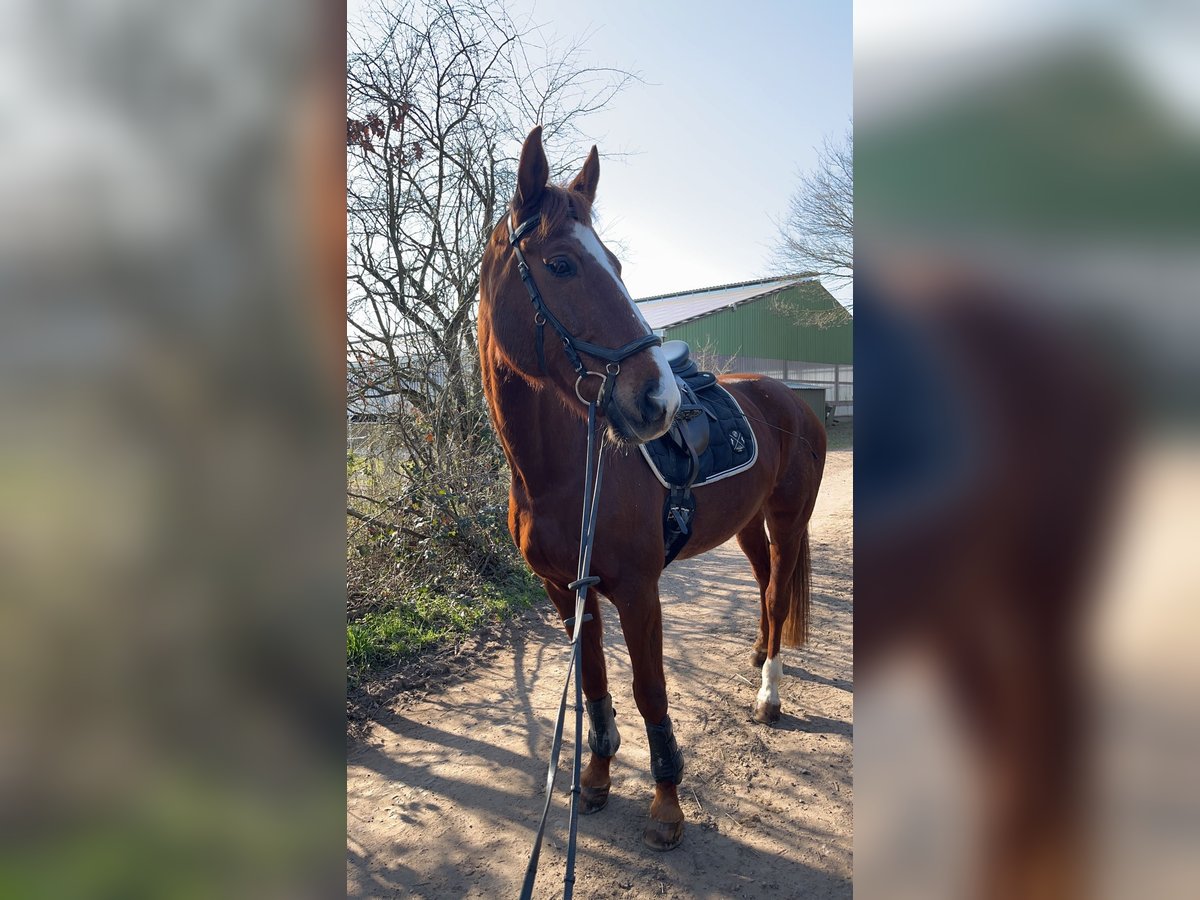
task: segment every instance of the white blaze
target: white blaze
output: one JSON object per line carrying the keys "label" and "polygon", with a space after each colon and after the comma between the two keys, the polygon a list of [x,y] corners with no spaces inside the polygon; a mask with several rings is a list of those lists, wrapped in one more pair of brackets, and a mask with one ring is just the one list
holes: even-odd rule
{"label": "white blaze", "polygon": [[762,667],[762,685],[756,699],[760,705],[768,703],[779,704],[780,700],[778,690],[782,674],[782,657],[778,656],[773,659],[766,660]]}
{"label": "white blaze", "polygon": [[[577,221],[573,225],[575,236],[582,247],[610,276],[621,293],[627,299],[632,316],[649,332],[652,330],[630,295],[595,233],[592,229]],[[659,372],[659,384],[657,389],[651,396],[663,403],[667,410],[667,421],[672,419],[681,402],[680,394],[661,347],[654,347],[649,350]]]}

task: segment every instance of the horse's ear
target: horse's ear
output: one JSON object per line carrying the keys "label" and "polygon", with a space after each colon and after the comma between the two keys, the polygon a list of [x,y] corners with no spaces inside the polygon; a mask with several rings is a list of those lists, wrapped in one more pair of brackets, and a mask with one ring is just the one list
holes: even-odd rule
{"label": "horse's ear", "polygon": [[542,125],[533,128],[526,139],[520,156],[517,188],[513,200],[513,208],[522,220],[533,213],[538,207],[549,176],[549,167],[542,143]]}
{"label": "horse's ear", "polygon": [[594,202],[599,178],[599,160],[597,148],[594,144],[582,168],[570,184],[570,189],[583,194],[590,203]]}

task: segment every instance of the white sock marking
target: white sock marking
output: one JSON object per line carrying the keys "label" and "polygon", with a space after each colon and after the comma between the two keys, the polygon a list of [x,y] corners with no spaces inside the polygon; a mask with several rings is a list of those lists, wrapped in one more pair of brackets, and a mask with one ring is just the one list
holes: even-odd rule
{"label": "white sock marking", "polygon": [[766,660],[762,667],[762,685],[756,699],[760,705],[768,703],[779,704],[780,700],[778,690],[782,674],[782,658],[778,656],[773,659]]}

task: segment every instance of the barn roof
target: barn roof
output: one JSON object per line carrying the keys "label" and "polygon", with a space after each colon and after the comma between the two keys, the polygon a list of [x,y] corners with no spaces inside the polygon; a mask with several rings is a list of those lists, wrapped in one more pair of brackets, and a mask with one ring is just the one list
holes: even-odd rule
{"label": "barn roof", "polygon": [[801,283],[816,281],[818,277],[810,275],[788,275],[712,287],[697,290],[652,296],[636,301],[639,309],[652,329],[662,329],[675,326],[745,302],[758,299]]}

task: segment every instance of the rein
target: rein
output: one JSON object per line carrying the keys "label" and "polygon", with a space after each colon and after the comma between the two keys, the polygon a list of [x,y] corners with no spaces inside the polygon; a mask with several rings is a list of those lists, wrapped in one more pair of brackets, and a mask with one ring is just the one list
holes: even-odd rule
{"label": "rein", "polygon": [[[568,842],[563,900],[569,900],[573,895],[580,789],[583,702],[580,666],[580,639],[583,623],[592,619],[583,613],[588,590],[601,579],[590,574],[602,472],[603,445],[597,449],[597,407],[605,405],[612,395],[611,384],[619,373],[621,361],[651,346],[661,346],[663,340],[652,332],[614,349],[579,340],[548,309],[535,282],[519,243],[541,220],[540,214],[524,221],[514,230],[510,213],[508,219],[509,241],[515,255],[519,274],[533,305],[537,339],[537,355],[541,372],[546,372],[543,342],[545,325],[549,324],[561,339],[567,358],[576,374],[575,391],[580,400],[588,405],[588,426],[580,543],[576,579],[567,588],[576,591],[575,614],[564,623],[572,629],[570,660],[557,714],[546,784],[546,798],[520,895],[523,900],[531,900],[541,848],[555,785],[570,683],[573,673],[575,681],[575,737]],[[589,375],[601,378],[601,388],[594,400],[586,401],[580,391],[580,384]],[[581,357],[581,352],[606,362],[604,373],[588,370]]]}
{"label": "rein", "polygon": [[588,403],[588,434],[580,544],[576,580],[567,587],[576,591],[575,614],[566,624],[573,627],[571,642],[571,656],[557,714],[546,784],[546,799],[521,891],[521,900],[530,900],[536,877],[541,847],[554,790],[561,748],[568,689],[573,673],[575,681],[575,732],[573,774],[571,792],[568,846],[564,882],[564,900],[570,900],[573,894],[580,785],[583,701],[580,668],[580,640],[583,623],[593,618],[583,612],[589,588],[600,581],[599,577],[589,574],[594,539],[602,471],[603,446],[596,452],[596,400]]}

